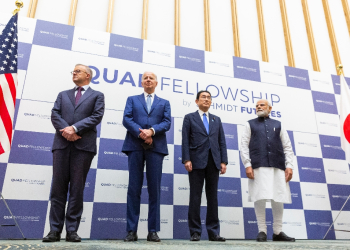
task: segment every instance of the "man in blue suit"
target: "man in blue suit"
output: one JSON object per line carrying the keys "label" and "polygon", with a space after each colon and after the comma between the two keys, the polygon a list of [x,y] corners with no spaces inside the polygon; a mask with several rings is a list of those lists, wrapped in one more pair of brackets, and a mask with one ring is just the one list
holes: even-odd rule
{"label": "man in blue suit", "polygon": [[188,216],[188,220],[191,238],[190,241],[199,241],[202,233],[200,213],[200,208],[203,185],[205,179],[205,186],[207,201],[207,208],[206,227],[210,241],[225,241],[225,238],[220,236],[220,226],[218,216],[218,206],[217,193],[219,177],[219,171],[221,175],[226,172],[227,158],[227,153],[225,136],[220,118],[208,112],[211,105],[211,94],[207,91],[198,91],[195,103],[198,105],[199,110],[193,113],[187,114],[184,118],[182,130],[182,160],[189,175],[190,191],[190,199]]}
{"label": "man in blue suit", "polygon": [[137,230],[140,211],[140,199],[143,182],[143,178],[144,162],[146,162],[146,175],[148,187],[149,201],[148,224],[148,232],[147,241],[161,242],[156,232],[160,231],[160,191],[163,159],[168,153],[166,137],[166,131],[170,130],[171,122],[171,113],[169,101],[161,98],[154,94],[155,89],[157,85],[157,78],[155,74],[151,72],[145,72],[142,77],[142,85],[144,89],[144,94],[128,97],[124,112],[123,124],[127,131],[126,137],[121,151],[128,155],[129,183],[127,197],[127,235],[123,241],[135,241],[138,239]]}
{"label": "man in blue suit", "polygon": [[[52,149],[53,153],[53,175],[51,193],[51,206],[49,218],[50,224],[50,231],[48,235],[43,238],[43,242],[51,242],[60,241],[62,229],[65,221],[67,234],[66,241],[73,242],[80,242],[81,238],[77,234],[83,210],[83,194],[86,178],[93,158],[97,152],[96,145],[97,132],[96,127],[101,121],[104,113],[104,94],[90,88],[89,84],[92,78],[92,70],[87,66],[78,64],[72,73],[74,82],[76,86],[72,89],[60,92],[52,109],[51,120],[53,125],[56,130]],[[69,196],[67,211],[65,212],[68,190]]]}

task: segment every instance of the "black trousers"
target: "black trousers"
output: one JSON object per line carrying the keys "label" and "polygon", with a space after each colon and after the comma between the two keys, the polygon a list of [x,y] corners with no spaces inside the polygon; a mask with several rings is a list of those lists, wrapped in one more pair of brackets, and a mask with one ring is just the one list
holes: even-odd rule
{"label": "black trousers", "polygon": [[[53,150],[53,176],[51,190],[51,205],[49,218],[50,222],[50,230],[55,231],[62,232],[64,221],[66,221],[66,231],[69,232],[78,230],[83,210],[83,193],[85,186],[86,177],[90,168],[94,153],[76,149],[71,143],[67,148],[60,150]],[[69,186],[69,197],[67,210],[65,214],[65,209],[67,198],[68,188]]]}
{"label": "black trousers", "polygon": [[206,167],[203,169],[193,169],[192,172],[189,172],[190,194],[190,199],[188,217],[188,222],[191,235],[196,232],[201,235],[202,230],[201,226],[200,209],[201,199],[204,181],[205,179],[205,186],[207,202],[207,208],[206,225],[207,231],[209,236],[220,235],[220,226],[218,216],[218,203],[217,194],[219,175],[219,171],[216,167],[210,149],[209,151],[208,162]]}

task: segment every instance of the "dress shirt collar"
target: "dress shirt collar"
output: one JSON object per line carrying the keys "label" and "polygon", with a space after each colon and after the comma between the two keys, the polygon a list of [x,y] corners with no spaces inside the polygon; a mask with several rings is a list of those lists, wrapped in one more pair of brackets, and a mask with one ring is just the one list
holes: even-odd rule
{"label": "dress shirt collar", "polygon": [[144,92],[144,95],[147,100],[148,95],[151,95],[151,98],[154,98],[155,94],[154,92],[150,94],[146,92]]}
{"label": "dress shirt collar", "polygon": [[[90,87],[89,84],[87,85],[82,86],[82,89],[83,87],[85,91]],[[76,85],[75,88],[76,91],[79,86]]]}
{"label": "dress shirt collar", "polygon": [[209,112],[207,112],[209,111],[205,112],[199,109],[198,112],[201,117],[202,118],[203,118],[203,114],[205,113],[207,117],[208,120],[209,118]]}

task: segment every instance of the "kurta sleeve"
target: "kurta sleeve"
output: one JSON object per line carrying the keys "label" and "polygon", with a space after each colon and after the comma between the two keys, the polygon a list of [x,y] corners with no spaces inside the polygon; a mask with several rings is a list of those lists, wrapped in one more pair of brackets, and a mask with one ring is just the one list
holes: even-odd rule
{"label": "kurta sleeve", "polygon": [[294,159],[294,154],[290,139],[286,130],[285,131],[282,125],[281,127],[280,137],[281,139],[283,148],[285,156],[285,164],[286,168],[289,168],[294,169],[293,163]]}
{"label": "kurta sleeve", "polygon": [[241,146],[240,151],[241,159],[245,167],[245,168],[250,167],[251,167],[251,161],[249,153],[249,146],[251,135],[251,129],[249,124],[248,121],[245,125],[245,128],[242,135],[241,142]]}

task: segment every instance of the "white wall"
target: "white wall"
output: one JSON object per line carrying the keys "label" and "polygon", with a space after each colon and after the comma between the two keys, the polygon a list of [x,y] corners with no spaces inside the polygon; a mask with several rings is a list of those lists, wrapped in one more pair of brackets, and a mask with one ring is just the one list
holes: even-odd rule
{"label": "white wall", "polygon": [[302,6],[301,1],[291,0],[286,0],[286,6],[290,30],[294,56],[295,63],[296,67],[306,69],[312,70],[313,68],[311,56],[309,46],[305,24]]}
{"label": "white wall", "polygon": [[204,16],[204,5],[203,0],[182,0],[180,7],[180,45],[186,47],[198,49],[205,50],[205,39]]}
{"label": "white wall", "polygon": [[269,62],[284,65],[288,65],[288,62],[286,49],[284,35],[282,19],[281,14],[279,0],[263,0],[262,2],[265,27],[266,36],[268,51],[269,58]]}
{"label": "white wall", "polygon": [[115,0],[113,23],[112,33],[116,33],[121,35],[139,38],[141,38],[142,21],[142,17],[143,1],[141,0]]}
{"label": "white wall", "polygon": [[214,0],[210,0],[210,14],[211,34],[212,52],[226,54],[230,55],[234,55],[234,46],[232,25],[231,2],[230,0],[219,0],[221,1]]}
{"label": "white wall", "polygon": [[37,6],[37,8],[35,18],[48,21],[65,24],[68,24],[69,17],[69,13],[71,2],[71,0],[60,0],[60,2],[58,5],[56,0],[39,0]]}
{"label": "white wall", "polygon": [[[313,29],[316,48],[318,56],[319,63],[321,71],[329,73],[336,74],[335,64],[328,32],[324,11],[322,3],[322,0],[312,0],[308,1],[309,7],[310,17]],[[330,2],[335,0],[331,0]]]}
{"label": "white wall", "polygon": [[174,35],[175,13],[174,8],[175,4],[175,0],[149,0],[149,4],[148,31],[147,39],[150,40],[170,44],[174,44]]}
{"label": "white wall", "polygon": [[239,28],[240,36],[241,56],[245,58],[260,60],[262,59],[261,52],[259,30],[257,15],[256,2],[255,0],[237,0],[238,24]]}

